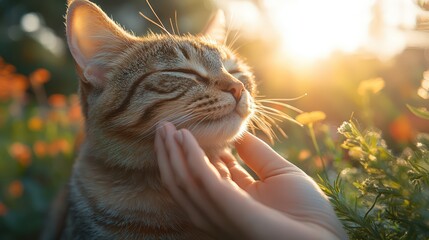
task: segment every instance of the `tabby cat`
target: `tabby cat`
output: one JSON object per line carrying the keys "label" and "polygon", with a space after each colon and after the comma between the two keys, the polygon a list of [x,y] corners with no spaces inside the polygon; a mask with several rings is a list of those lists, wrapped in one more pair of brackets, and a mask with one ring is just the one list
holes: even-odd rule
{"label": "tabby cat", "polygon": [[182,209],[175,203],[161,183],[154,150],[154,132],[161,122],[168,121],[180,128],[188,128],[195,136],[201,146],[209,156],[214,156],[244,131],[254,110],[255,83],[249,68],[234,52],[224,45],[219,33],[225,33],[220,20],[213,21],[205,33],[199,36],[169,34],[152,34],[142,37],[137,37],[127,32],[110,19],[97,5],[85,0],[76,0],[70,2],[66,18],[67,40],[80,77],[79,91],[85,122],[86,136],[74,166],[69,186],[69,207],[62,237],[66,239],[211,239],[207,235],[193,226]]}

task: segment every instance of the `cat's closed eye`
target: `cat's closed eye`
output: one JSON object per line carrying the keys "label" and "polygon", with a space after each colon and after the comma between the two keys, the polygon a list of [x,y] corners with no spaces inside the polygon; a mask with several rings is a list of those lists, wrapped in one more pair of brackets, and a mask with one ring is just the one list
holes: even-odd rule
{"label": "cat's closed eye", "polygon": [[162,70],[165,72],[174,72],[187,74],[195,76],[197,81],[208,84],[210,81],[207,77],[201,76],[203,75],[194,70],[190,69],[169,69],[167,70]]}
{"label": "cat's closed eye", "polygon": [[[79,93],[85,118],[85,139],[74,168],[69,187],[69,203],[67,207],[64,239],[212,239],[191,223],[178,204],[174,202],[162,184],[154,150],[155,132],[162,122],[170,122],[178,128],[186,128],[191,132],[207,155],[218,156],[248,128],[259,128],[270,137],[275,119],[289,117],[275,108],[263,106],[256,97],[256,87],[253,73],[243,60],[228,47],[224,45],[227,33],[223,14],[218,14],[201,36],[170,34],[160,25],[167,34],[149,34],[140,38],[127,32],[114,22],[96,5],[87,0],[70,0],[66,20],[67,41],[81,80]],[[274,104],[273,100],[265,99],[265,103]],[[281,107],[288,105],[278,102]]]}
{"label": "cat's closed eye", "polygon": [[234,74],[236,74],[242,72],[238,69],[232,69],[234,70],[229,70],[228,72],[233,75]]}

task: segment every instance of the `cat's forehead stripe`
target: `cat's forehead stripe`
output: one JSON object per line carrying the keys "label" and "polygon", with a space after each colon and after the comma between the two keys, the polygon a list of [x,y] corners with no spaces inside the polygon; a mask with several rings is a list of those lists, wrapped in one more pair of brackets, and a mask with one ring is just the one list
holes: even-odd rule
{"label": "cat's forehead stripe", "polygon": [[190,58],[190,57],[187,51],[184,47],[179,45],[179,49],[184,57],[189,60]]}

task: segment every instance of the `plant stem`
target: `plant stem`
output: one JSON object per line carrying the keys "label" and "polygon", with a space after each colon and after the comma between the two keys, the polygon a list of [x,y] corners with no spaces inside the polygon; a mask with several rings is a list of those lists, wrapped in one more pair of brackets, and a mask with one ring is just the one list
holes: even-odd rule
{"label": "plant stem", "polygon": [[309,123],[308,126],[310,134],[310,136],[312,140],[314,146],[322,164],[322,168],[324,173],[326,176],[327,177],[326,167],[321,153],[315,135],[313,125],[313,123]]}

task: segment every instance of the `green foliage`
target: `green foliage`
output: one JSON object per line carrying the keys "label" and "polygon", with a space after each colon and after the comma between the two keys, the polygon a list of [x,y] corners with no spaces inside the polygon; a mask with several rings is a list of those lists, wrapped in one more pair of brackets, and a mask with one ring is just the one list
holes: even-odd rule
{"label": "green foliage", "polygon": [[333,206],[348,232],[351,239],[429,239],[429,134],[419,134],[416,145],[405,149],[400,156],[393,155],[382,138],[380,132],[373,130],[361,132],[353,121],[344,122],[337,131],[345,137],[342,147],[347,150],[354,163],[354,167],[345,169],[339,174],[336,180],[332,183],[325,177],[319,177],[321,188],[330,199]]}
{"label": "green foliage", "polygon": [[[35,239],[38,235],[42,228],[52,200],[59,189],[63,187],[67,180],[69,175],[74,156],[74,144],[77,132],[81,127],[82,122],[79,103],[76,96],[67,97],[59,94],[53,94],[48,98],[43,90],[43,84],[49,80],[50,75],[48,71],[43,69],[36,70],[28,77],[15,72],[15,68],[0,59],[0,177],[0,239]],[[39,101],[36,105],[33,96],[27,91],[31,88]]]}
{"label": "green foliage", "polygon": [[408,105],[407,104],[408,109],[415,115],[419,117],[424,119],[429,120],[429,111],[425,108],[419,108]]}

